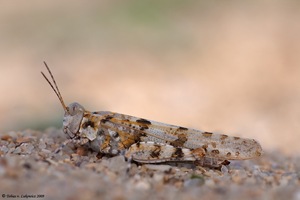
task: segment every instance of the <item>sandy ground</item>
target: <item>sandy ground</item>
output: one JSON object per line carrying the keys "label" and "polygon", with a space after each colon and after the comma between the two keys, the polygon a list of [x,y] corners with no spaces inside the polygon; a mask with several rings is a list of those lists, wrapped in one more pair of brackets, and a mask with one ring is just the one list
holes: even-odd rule
{"label": "sandy ground", "polygon": [[55,95],[39,72],[44,71],[43,60],[47,61],[57,80],[66,104],[77,101],[91,111],[107,110],[197,129],[257,139],[265,149],[273,150],[277,149],[290,154],[300,154],[298,145],[300,128],[299,124],[300,78],[299,5],[295,1],[255,2],[224,4],[187,1],[184,6],[179,2],[143,1],[99,1],[86,4],[79,0],[75,0],[72,5],[51,1],[41,3],[32,0],[17,5],[9,2],[3,3],[0,8],[0,95],[0,133],[28,129],[42,130],[50,126],[61,127],[63,112]]}
{"label": "sandy ground", "polygon": [[77,148],[72,145],[68,145],[60,152],[55,155],[54,151],[66,139],[61,130],[50,128],[43,132],[30,130],[19,132],[9,132],[1,135],[0,146],[0,182],[2,199],[20,199],[24,198],[33,199],[152,199],[269,199],[283,199],[300,200],[300,167],[300,157],[289,157],[279,152],[266,152],[260,159],[244,161],[236,161],[227,166],[223,166],[220,170],[199,167],[192,164],[170,164],[161,164],[157,165],[151,164],[137,165],[133,163],[129,166],[122,155],[109,158],[90,151],[82,147]]}

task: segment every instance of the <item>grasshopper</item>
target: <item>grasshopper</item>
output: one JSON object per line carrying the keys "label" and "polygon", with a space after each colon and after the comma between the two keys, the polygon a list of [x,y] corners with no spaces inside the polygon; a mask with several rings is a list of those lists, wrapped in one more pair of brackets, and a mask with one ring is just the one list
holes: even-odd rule
{"label": "grasshopper", "polygon": [[63,125],[63,131],[69,138],[66,143],[71,142],[77,145],[86,145],[94,151],[112,156],[119,155],[124,155],[128,160],[132,160],[139,163],[187,162],[195,162],[202,166],[214,167],[218,167],[229,164],[229,160],[242,160],[256,158],[262,155],[262,147],[256,140],[225,135],[202,131],[163,123],[123,114],[107,111],[91,112],[86,110],[83,106],[76,102],[66,106],[51,71],[45,62],[44,63],[51,77],[53,85],[45,74],[41,72],[43,76],[49,84],[57,96],[64,110]]}

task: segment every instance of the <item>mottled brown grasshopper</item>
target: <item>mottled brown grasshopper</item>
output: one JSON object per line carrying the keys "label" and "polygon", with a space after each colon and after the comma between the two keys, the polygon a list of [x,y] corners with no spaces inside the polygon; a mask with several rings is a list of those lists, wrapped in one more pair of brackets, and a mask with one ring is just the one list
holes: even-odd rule
{"label": "mottled brown grasshopper", "polygon": [[205,166],[214,167],[219,167],[224,164],[229,164],[228,160],[241,160],[259,157],[262,153],[261,145],[253,139],[248,139],[201,131],[173,125],[166,124],[141,118],[107,111],[93,112],[85,110],[83,106],[75,102],[66,107],[54,78],[47,64],[44,62],[53,82],[53,85],[42,71],[41,73],[50,85],[60,101],[65,112],[63,120],[63,131],[70,139],[67,141],[80,145],[87,145],[96,152],[112,155],[124,155],[127,159],[142,163],[182,162],[193,161]]}

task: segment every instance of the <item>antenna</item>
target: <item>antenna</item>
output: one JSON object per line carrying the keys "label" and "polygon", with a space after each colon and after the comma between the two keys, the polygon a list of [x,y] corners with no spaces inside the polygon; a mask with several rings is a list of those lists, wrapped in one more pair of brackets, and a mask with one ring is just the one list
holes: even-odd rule
{"label": "antenna", "polygon": [[61,94],[54,78],[51,71],[48,66],[46,62],[44,60],[44,63],[48,71],[55,86],[55,89],[53,85],[42,71],[41,73],[46,80],[49,84],[57,96],[62,105],[62,106],[64,110],[64,111],[68,113],[68,110],[64,102]]}

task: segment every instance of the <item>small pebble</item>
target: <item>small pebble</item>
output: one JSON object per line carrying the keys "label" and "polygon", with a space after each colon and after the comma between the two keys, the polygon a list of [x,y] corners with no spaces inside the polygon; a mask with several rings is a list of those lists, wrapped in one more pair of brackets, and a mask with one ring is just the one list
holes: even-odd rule
{"label": "small pebble", "polygon": [[147,169],[159,171],[168,171],[172,168],[171,167],[170,165],[156,164],[157,165],[153,164],[144,164],[144,167],[148,168]]}

